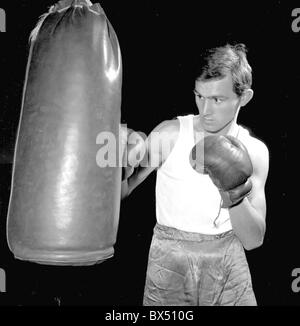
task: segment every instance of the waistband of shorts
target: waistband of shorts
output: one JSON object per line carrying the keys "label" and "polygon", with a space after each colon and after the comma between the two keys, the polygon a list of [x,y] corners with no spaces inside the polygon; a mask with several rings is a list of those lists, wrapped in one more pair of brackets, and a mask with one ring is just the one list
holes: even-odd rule
{"label": "waistband of shorts", "polygon": [[193,232],[189,232],[170,227],[156,223],[155,227],[154,228],[154,234],[161,237],[170,239],[181,240],[201,242],[204,241],[211,241],[220,239],[233,236],[234,234],[233,230],[226,231],[226,232],[213,235],[208,234],[204,234]]}

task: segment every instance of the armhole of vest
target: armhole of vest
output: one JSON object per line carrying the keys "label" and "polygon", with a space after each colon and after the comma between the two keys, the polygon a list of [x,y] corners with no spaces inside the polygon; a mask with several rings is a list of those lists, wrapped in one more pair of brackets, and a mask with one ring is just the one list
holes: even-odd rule
{"label": "armhole of vest", "polygon": [[189,127],[188,133],[189,131],[189,137],[191,137],[191,140],[194,145],[194,115],[190,115],[189,118],[189,124],[188,129]]}
{"label": "armhole of vest", "polygon": [[178,145],[178,144],[183,132],[183,120],[182,122],[183,117],[179,116],[175,119],[179,121],[179,131],[177,140],[175,144],[170,153],[166,159],[157,170],[163,169],[164,167],[170,159],[174,151]]}

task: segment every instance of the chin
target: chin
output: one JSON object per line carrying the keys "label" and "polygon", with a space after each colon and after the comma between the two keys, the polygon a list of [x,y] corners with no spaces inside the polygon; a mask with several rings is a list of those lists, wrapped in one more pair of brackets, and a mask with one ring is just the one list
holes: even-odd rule
{"label": "chin", "polygon": [[204,129],[205,131],[209,133],[216,134],[226,133],[227,128],[229,124],[223,125],[222,126],[214,124],[215,125],[206,125]]}
{"label": "chin", "polygon": [[219,133],[222,129],[214,127],[207,127],[203,129],[208,133],[210,133],[214,134]]}

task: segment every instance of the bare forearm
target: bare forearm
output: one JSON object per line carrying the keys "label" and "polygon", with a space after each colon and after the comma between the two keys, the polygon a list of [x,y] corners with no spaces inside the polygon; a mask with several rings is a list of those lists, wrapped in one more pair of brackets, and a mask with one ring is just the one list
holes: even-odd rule
{"label": "bare forearm", "polygon": [[233,229],[236,234],[241,241],[246,250],[250,250],[258,247],[262,244],[265,232],[266,225],[265,224],[265,217],[254,208],[246,197],[241,204],[237,206],[230,209],[230,216]]}
{"label": "bare forearm", "polygon": [[121,200],[125,199],[129,194],[128,187],[128,179],[126,179],[122,181],[121,188]]}
{"label": "bare forearm", "polygon": [[130,192],[130,188],[129,186],[130,182],[129,181],[134,171],[134,168],[129,166],[127,167],[123,167],[122,179],[121,188],[121,200],[122,200],[129,196]]}
{"label": "bare forearm", "polygon": [[131,175],[131,176],[123,180],[122,179],[121,190],[121,200],[125,199],[127,197],[131,194],[132,190],[138,185],[136,181],[136,175]]}
{"label": "bare forearm", "polygon": [[132,169],[131,175],[126,177],[122,182],[121,187],[121,198],[122,200],[129,196],[134,189],[146,178],[145,174],[144,176],[138,171],[141,169],[137,168],[136,169]]}

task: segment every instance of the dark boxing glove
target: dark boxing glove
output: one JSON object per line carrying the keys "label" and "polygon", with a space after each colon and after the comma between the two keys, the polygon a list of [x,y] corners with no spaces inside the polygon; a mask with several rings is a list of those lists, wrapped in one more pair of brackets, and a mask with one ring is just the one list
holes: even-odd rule
{"label": "dark boxing glove", "polygon": [[240,203],[244,197],[250,193],[252,188],[252,183],[249,178],[253,172],[253,167],[247,149],[237,138],[228,135],[224,136],[209,135],[200,140],[192,149],[190,160],[194,168],[197,172],[209,174],[210,177],[219,190],[223,201],[222,207],[227,208],[234,206]]}
{"label": "dark boxing glove", "polygon": [[146,152],[146,145],[144,140],[146,136],[140,132],[135,131],[122,125],[121,128],[122,164],[122,180],[128,179],[133,173],[135,168],[143,159]]}

